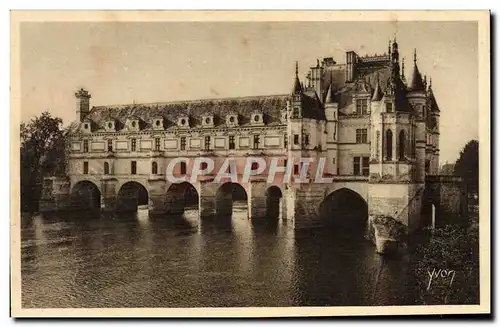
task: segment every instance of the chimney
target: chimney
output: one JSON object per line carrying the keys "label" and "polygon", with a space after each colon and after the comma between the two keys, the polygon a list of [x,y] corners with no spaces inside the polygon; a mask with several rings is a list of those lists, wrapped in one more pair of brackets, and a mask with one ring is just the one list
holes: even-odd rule
{"label": "chimney", "polygon": [[90,100],[91,96],[89,92],[82,88],[75,93],[76,103],[76,117],[81,123],[83,120],[88,114],[90,110]]}
{"label": "chimney", "polygon": [[355,75],[357,59],[357,54],[353,51],[348,51],[350,52],[346,52],[346,82],[353,82],[356,76]]}

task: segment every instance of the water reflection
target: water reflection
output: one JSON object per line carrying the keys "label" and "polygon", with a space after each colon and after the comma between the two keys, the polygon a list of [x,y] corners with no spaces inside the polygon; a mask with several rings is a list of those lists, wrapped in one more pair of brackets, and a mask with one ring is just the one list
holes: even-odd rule
{"label": "water reflection", "polygon": [[83,214],[22,217],[22,297],[24,307],[170,307],[225,306],[370,305],[401,304],[408,300],[404,297],[406,284],[405,258],[382,261],[369,242],[362,238],[348,238],[326,231],[311,231],[295,232],[287,222],[276,218],[248,219],[248,209],[235,206],[232,215],[200,219],[198,210],[189,209],[179,216],[150,216],[145,209],[132,214]]}

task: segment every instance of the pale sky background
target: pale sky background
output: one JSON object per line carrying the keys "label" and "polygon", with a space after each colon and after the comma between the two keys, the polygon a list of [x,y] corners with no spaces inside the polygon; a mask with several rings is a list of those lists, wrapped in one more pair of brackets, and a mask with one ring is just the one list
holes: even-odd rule
{"label": "pale sky background", "polygon": [[92,93],[91,105],[120,104],[137,103],[290,93],[293,83],[295,61],[299,60],[299,72],[303,80],[308,66],[315,65],[316,59],[331,56],[339,63],[345,63],[345,52],[353,50],[362,55],[387,52],[389,38],[396,35],[400,50],[400,58],[405,57],[405,75],[410,80],[413,66],[413,49],[417,48],[419,71],[432,77],[433,89],[441,110],[440,162],[454,162],[463,146],[471,139],[478,139],[478,55],[477,24],[472,22],[323,22],[231,23],[21,23],[21,120],[27,120],[46,110],[63,119],[66,124],[76,119],[74,92],[82,86]]}

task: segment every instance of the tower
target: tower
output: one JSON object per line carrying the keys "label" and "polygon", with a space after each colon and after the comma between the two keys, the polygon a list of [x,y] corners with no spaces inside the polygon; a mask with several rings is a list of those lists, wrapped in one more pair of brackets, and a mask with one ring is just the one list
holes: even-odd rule
{"label": "tower", "polygon": [[90,110],[90,100],[91,96],[89,92],[82,88],[75,93],[76,103],[76,117],[81,123],[85,117],[86,117]]}
{"label": "tower", "polygon": [[[413,230],[419,226],[421,197],[423,193],[423,185],[417,181],[416,167],[414,145],[416,134],[414,115],[411,102],[425,101],[425,90],[416,85],[411,85],[415,88],[409,94],[403,79],[399,65],[399,49],[395,39],[391,46],[390,60],[388,64],[389,76],[385,84],[385,90],[382,90],[378,75],[371,101],[370,125],[372,141],[370,145],[370,170],[368,198],[370,219],[380,216],[389,217],[407,226],[408,230]],[[425,123],[423,123],[423,130],[425,133]],[[416,74],[420,76],[417,68]],[[418,78],[414,78],[418,83]]]}
{"label": "tower", "polygon": [[430,129],[431,136],[432,152],[430,156],[430,169],[429,173],[436,176],[439,172],[439,154],[440,150],[439,143],[439,138],[440,134],[439,125],[440,110],[434,95],[432,87],[432,80],[431,78],[429,85],[427,93],[428,103],[428,113],[427,124],[429,131]]}
{"label": "tower", "polygon": [[417,63],[417,57],[416,50],[414,50],[414,64],[412,77],[407,97],[409,102],[413,109],[413,114],[415,122],[415,158],[416,162],[415,171],[416,169],[415,176],[416,181],[421,182],[425,182],[426,164],[426,147],[427,139],[426,130],[427,108],[427,97],[425,87]]}
{"label": "tower", "polygon": [[333,174],[337,174],[338,170],[337,168],[338,166],[338,126],[338,103],[334,96],[334,91],[331,84],[328,89],[324,104],[326,121],[326,129],[328,137],[326,144],[327,144],[327,159],[326,168],[328,173]]}

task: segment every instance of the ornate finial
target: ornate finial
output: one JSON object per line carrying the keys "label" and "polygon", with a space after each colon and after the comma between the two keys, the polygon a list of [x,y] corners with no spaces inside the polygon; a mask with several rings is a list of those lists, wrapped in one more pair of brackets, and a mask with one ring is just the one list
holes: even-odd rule
{"label": "ornate finial", "polygon": [[416,66],[417,56],[416,47],[414,50],[414,63]]}
{"label": "ornate finial", "polygon": [[402,59],[402,73],[401,74],[404,79],[404,72],[405,68],[404,57]]}
{"label": "ornate finial", "polygon": [[296,67],[294,68],[296,68],[295,72],[297,77],[298,75],[298,61],[296,61]]}
{"label": "ornate finial", "polygon": [[430,78],[429,83],[429,88],[432,88],[432,78]]}
{"label": "ornate finial", "polygon": [[319,60],[318,58],[317,60],[317,68],[319,68],[320,67]]}

